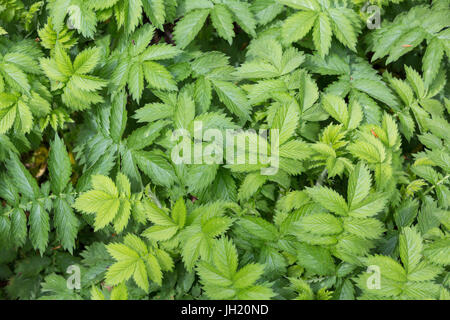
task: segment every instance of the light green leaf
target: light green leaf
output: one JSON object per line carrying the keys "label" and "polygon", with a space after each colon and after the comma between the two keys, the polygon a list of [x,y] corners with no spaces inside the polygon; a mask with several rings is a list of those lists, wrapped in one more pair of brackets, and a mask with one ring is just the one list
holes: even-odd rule
{"label": "light green leaf", "polygon": [[178,46],[183,49],[194,39],[203,26],[207,18],[210,13],[210,9],[200,9],[198,10],[194,10],[186,14],[176,25],[174,32],[174,38]]}
{"label": "light green leaf", "polygon": [[328,210],[339,215],[343,216],[347,215],[348,209],[347,204],[344,198],[339,194],[335,191],[326,187],[319,186],[319,187],[308,188],[307,191],[308,195],[313,198],[313,200]]}
{"label": "light green leaf", "polygon": [[214,27],[217,31],[220,37],[225,38],[231,46],[234,36],[235,36],[232,16],[230,12],[225,5],[216,4],[211,11],[211,20]]}

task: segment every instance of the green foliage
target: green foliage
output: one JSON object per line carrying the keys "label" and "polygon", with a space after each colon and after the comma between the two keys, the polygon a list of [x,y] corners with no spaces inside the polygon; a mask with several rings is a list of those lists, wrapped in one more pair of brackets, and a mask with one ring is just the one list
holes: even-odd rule
{"label": "green foliage", "polygon": [[402,56],[413,50],[426,39],[427,45],[423,56],[422,65],[422,69],[424,73],[426,83],[431,83],[438,73],[444,53],[449,54],[448,29],[449,23],[447,17],[449,13],[448,1],[439,2],[433,2],[433,6],[417,6],[399,15],[390,23],[373,34],[373,40],[370,48],[375,52],[372,61],[387,56],[386,64],[396,61]]}
{"label": "green foliage", "polygon": [[[326,300],[385,299],[450,299],[450,169],[449,24],[450,2],[446,0],[137,0],[58,0],[40,1],[0,0],[0,298],[25,300],[270,299]],[[380,28],[369,28],[368,2],[381,8]],[[227,130],[234,130],[231,138],[246,142],[246,147],[228,145]],[[227,161],[230,150],[246,157],[242,163]],[[67,280],[78,274],[80,286],[70,290]],[[212,149],[212,164],[203,160]],[[180,140],[189,147],[180,151]],[[191,161],[176,161],[176,155]],[[213,128],[215,135],[202,134]]]}
{"label": "green foliage", "polygon": [[212,259],[213,263],[211,264],[204,261],[200,262],[197,268],[201,283],[203,284],[206,295],[212,299],[232,299],[259,300],[270,299],[274,294],[272,290],[267,284],[258,285],[254,283],[260,278],[263,273],[263,266],[259,264],[247,264],[238,270],[238,257],[236,249],[231,241],[226,238],[220,238],[216,244]]}
{"label": "green foliage", "polygon": [[116,184],[108,177],[97,175],[92,175],[92,182],[93,190],[80,194],[73,206],[79,211],[89,214],[96,214],[94,226],[96,230],[102,229],[111,222],[116,232],[120,233],[127,225],[131,215],[131,211],[136,203],[131,198],[131,187],[129,181],[126,176],[121,173],[117,175]]}
{"label": "green foliage", "polygon": [[202,28],[209,15],[212,24],[219,36],[227,41],[231,45],[235,36],[233,22],[237,23],[246,33],[253,37],[256,35],[255,31],[256,23],[255,19],[250,10],[249,5],[246,1],[236,0],[194,0],[185,2],[184,16],[176,25],[174,32],[174,38],[177,44],[180,48],[184,48],[191,43]]}
{"label": "green foliage", "polygon": [[344,45],[354,51],[356,51],[357,36],[361,28],[361,22],[356,12],[349,7],[348,1],[321,1],[313,0],[309,1],[289,0],[279,0],[280,3],[294,9],[295,13],[291,15],[283,22],[282,31],[283,40],[287,43],[291,43],[299,40],[303,38],[312,30],[312,34],[314,46],[320,56],[323,57],[327,55],[330,48],[333,35]]}
{"label": "green foliage", "polygon": [[100,60],[100,50],[97,48],[89,48],[79,53],[72,63],[70,57],[60,44],[55,47],[54,57],[50,58],[41,58],[40,63],[42,69],[51,82],[51,91],[62,90],[61,98],[63,103],[71,109],[76,110],[82,110],[87,108],[92,104],[100,103],[104,100],[99,93],[99,90],[106,85],[105,81],[98,77],[88,74],[92,72]]}
{"label": "green foliage", "polygon": [[[381,289],[372,289],[367,286],[368,280],[365,285],[362,280],[366,278],[366,274],[361,275],[358,281],[362,284],[360,285],[369,299],[372,295],[377,297],[388,297],[400,299],[415,299],[438,298],[440,294],[441,288],[435,283],[432,280],[442,273],[442,268],[423,257],[423,240],[418,231],[410,227],[405,227],[402,231],[399,237],[399,252],[402,265],[390,257],[378,255],[368,257],[366,260],[366,265],[378,265],[381,270]],[[437,253],[433,260],[442,258],[447,254],[442,251]]]}
{"label": "green foliage", "polygon": [[139,288],[147,292],[149,291],[149,280],[161,285],[162,283],[162,271],[170,271],[173,267],[173,262],[171,257],[164,251],[156,247],[149,247],[138,237],[132,234],[128,234],[124,239],[124,243],[113,243],[108,245],[107,249],[110,254],[117,262],[111,266],[106,274],[106,279],[107,283],[114,285],[120,284],[132,277]]}

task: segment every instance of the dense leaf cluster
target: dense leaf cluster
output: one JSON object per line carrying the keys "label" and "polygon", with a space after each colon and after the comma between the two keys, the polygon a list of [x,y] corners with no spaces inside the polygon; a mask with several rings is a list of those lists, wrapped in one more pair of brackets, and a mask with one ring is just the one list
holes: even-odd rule
{"label": "dense leaf cluster", "polygon": [[[446,299],[450,299],[450,108],[448,76],[450,51],[450,0],[439,0],[199,0],[0,0],[0,299]],[[262,174],[268,164],[205,163],[176,164],[171,157],[175,144],[170,135],[179,128],[195,136],[195,121],[201,121],[204,129],[279,129],[279,170],[273,175]],[[368,28],[368,5],[377,5],[382,19],[379,29]],[[73,267],[80,268],[81,285],[74,289],[66,285]],[[192,138],[192,143],[211,148],[211,140]]]}

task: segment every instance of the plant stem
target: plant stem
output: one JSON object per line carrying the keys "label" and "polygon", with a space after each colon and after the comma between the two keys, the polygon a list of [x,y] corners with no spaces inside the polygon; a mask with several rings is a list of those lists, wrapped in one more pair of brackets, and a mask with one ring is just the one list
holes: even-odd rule
{"label": "plant stem", "polygon": [[423,195],[425,196],[426,195],[430,192],[436,187],[439,185],[444,183],[446,179],[447,180],[450,176],[450,174],[447,175],[442,179],[437,182],[437,183],[426,190]]}

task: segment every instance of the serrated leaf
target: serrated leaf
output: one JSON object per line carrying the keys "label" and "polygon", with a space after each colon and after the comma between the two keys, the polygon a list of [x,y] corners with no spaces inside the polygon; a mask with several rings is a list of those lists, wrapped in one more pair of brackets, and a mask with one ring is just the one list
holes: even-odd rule
{"label": "serrated leaf", "polygon": [[51,145],[49,156],[49,164],[48,162],[50,176],[51,186],[52,191],[57,194],[61,193],[65,188],[69,182],[72,171],[70,160],[63,139],[62,141],[57,134],[54,141]]}
{"label": "serrated leaf", "polygon": [[174,32],[174,38],[178,46],[183,49],[194,39],[204,24],[206,19],[210,13],[210,9],[200,9],[198,10],[194,10],[185,15],[176,25]]}
{"label": "serrated leaf", "polygon": [[346,215],[348,210],[347,204],[344,198],[335,191],[326,187],[315,187],[309,188],[307,190],[308,195],[313,198],[313,200],[328,210],[339,215]]}

